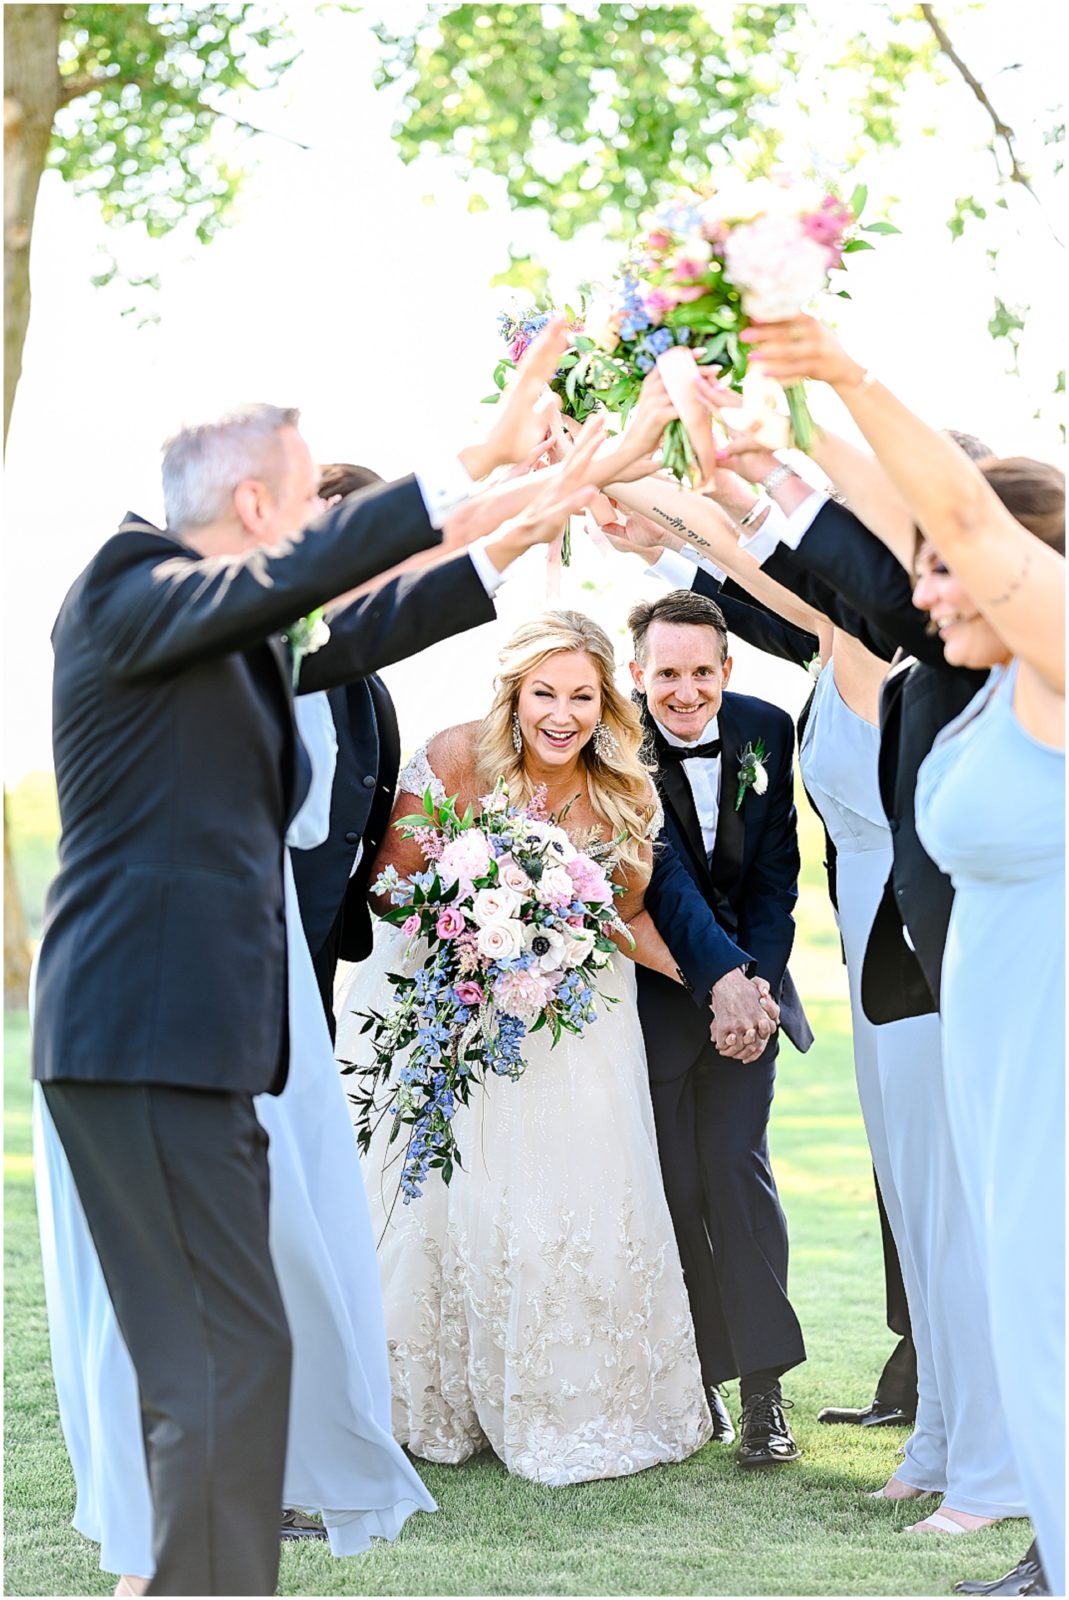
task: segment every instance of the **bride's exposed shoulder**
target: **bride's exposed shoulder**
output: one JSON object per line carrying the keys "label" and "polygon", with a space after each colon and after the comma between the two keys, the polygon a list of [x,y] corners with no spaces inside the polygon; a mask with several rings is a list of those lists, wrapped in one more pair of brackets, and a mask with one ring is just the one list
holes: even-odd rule
{"label": "bride's exposed shoulder", "polygon": [[444,729],[433,735],[425,747],[427,763],[448,794],[468,794],[474,781],[475,762],[475,742],[481,724],[477,720]]}

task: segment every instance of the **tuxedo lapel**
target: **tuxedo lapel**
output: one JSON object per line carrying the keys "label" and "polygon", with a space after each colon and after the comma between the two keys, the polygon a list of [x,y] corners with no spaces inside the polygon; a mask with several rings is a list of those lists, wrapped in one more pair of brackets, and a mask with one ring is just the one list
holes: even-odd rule
{"label": "tuxedo lapel", "polygon": [[291,821],[307,792],[311,776],[310,767],[298,739],[294,708],[292,656],[290,650],[279,635],[269,635],[264,642],[280,679],[282,713],[285,730],[285,761],[283,774],[287,823]]}
{"label": "tuxedo lapel", "polygon": [[741,876],[744,857],[745,798],[741,809],[736,809],[740,749],[742,741],[732,708],[726,697],[721,706],[718,721],[721,743],[720,791],[716,835],[711,862],[711,876],[719,896],[729,903]]}

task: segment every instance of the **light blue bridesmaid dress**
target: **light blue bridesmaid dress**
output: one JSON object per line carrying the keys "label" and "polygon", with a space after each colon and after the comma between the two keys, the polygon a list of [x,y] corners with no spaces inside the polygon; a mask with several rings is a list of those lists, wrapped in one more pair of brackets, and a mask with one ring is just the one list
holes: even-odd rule
{"label": "light blue bridesmaid dress", "polygon": [[[288,849],[284,858],[290,1017],[290,1072],[283,1095],[257,1097],[255,1111],[270,1136],[270,1246],[293,1337],[293,1369],[284,1492],[285,1505],[322,1514],[335,1556],[355,1555],[369,1547],[372,1535],[394,1538],[411,1512],[436,1505],[391,1433],[391,1397],[378,1265],[364,1186],[345,1099],[301,922]],[[34,1166],[54,1376],[62,1426],[76,1482],[75,1529],[101,1545],[101,1568],[107,1572],[152,1575],[152,1520],[135,1375],[115,1318],[62,1147],[35,1084]],[[326,836],[337,741],[325,694],[297,698],[298,725],[312,764],[313,784],[288,836],[289,847],[310,848]]]}
{"label": "light blue bridesmaid dress", "polygon": [[993,673],[990,683],[940,736],[920,770],[917,793],[917,831],[927,851],[951,877],[956,891],[943,969],[944,1054],[951,1123],[988,1279],[991,1326],[999,1385],[1051,1593],[1065,1595],[1065,982],[1065,752],[1034,740],[1021,726],[1012,707],[1018,665]]}
{"label": "light blue bridesmaid dress", "polygon": [[836,847],[838,916],[847,962],[858,1093],[869,1143],[902,1268],[918,1365],[918,1412],[903,1463],[894,1475],[915,1488],[945,1493],[947,1507],[985,1517],[1024,1516],[1023,1497],[1004,1420],[999,1413],[989,1332],[976,1313],[985,1301],[978,1248],[964,1204],[944,1098],[939,1017],[933,1014],[875,1026],[864,1015],[860,992],[862,967],[870,930],[891,867],[892,845],[878,786],[879,729],[848,708],[836,685],[833,657],[819,677],[800,752],[801,775]]}

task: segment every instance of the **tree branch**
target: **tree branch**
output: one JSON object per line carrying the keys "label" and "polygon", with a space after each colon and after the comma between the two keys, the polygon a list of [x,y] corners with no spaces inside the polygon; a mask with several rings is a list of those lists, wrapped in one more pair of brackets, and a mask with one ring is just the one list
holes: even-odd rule
{"label": "tree branch", "polygon": [[[123,78],[116,76],[95,77],[91,75],[61,78],[61,99],[64,104],[93,92],[98,92],[131,86],[139,88],[144,92],[158,86],[141,83],[135,78]],[[196,104],[219,118],[224,118],[235,126],[257,135],[277,138],[305,151],[310,150],[310,146],[290,136],[255,125],[198,98]]]}
{"label": "tree branch", "polygon": [[996,137],[1002,140],[1010,160],[1010,178],[1021,185],[1040,203],[1033,187],[1016,154],[1014,143],[1015,135],[1013,130],[1000,116],[982,85],[958,53],[931,4],[921,4],[920,9],[933,32],[942,51],[954,65],[962,78],[991,118]]}

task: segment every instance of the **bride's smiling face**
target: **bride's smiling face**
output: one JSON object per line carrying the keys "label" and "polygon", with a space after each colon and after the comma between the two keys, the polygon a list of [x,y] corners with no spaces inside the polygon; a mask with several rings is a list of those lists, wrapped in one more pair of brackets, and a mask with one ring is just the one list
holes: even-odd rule
{"label": "bride's smiling face", "polygon": [[517,701],[517,709],[526,753],[546,765],[565,767],[574,762],[583,746],[590,740],[601,713],[602,699],[598,667],[590,656],[580,651],[560,651],[548,657],[521,681]]}

